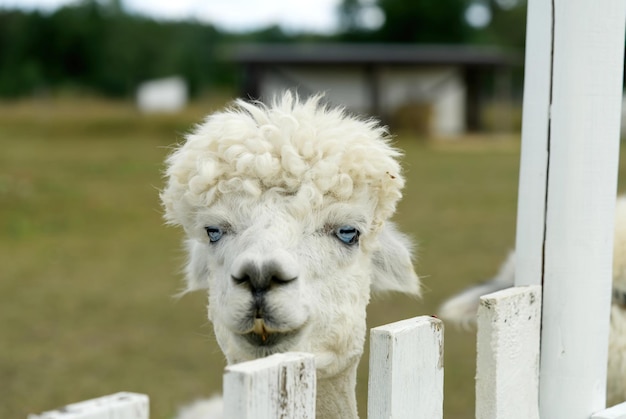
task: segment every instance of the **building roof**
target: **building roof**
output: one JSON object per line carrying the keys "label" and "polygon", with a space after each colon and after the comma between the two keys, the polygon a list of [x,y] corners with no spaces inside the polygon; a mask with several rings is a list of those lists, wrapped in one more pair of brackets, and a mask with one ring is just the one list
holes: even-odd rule
{"label": "building roof", "polygon": [[314,43],[280,44],[260,43],[256,44],[235,44],[226,50],[225,59],[241,64],[288,64],[327,65],[331,64],[374,65],[442,65],[440,64],[471,66],[512,66],[519,65],[521,61],[519,55],[493,47],[462,45],[424,45],[402,44],[357,44],[335,43]]}

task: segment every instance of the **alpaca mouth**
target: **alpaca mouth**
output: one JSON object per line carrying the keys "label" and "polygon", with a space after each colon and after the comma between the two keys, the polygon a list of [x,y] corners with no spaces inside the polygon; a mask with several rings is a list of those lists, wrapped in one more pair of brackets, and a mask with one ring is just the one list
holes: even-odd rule
{"label": "alpaca mouth", "polygon": [[269,330],[263,318],[254,318],[254,326],[251,332],[242,335],[247,342],[256,347],[268,348],[287,343],[299,333],[299,330],[283,332]]}

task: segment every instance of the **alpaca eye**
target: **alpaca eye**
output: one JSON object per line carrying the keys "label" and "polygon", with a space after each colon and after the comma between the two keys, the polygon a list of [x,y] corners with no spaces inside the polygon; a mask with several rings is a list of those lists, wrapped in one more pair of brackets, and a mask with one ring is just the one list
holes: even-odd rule
{"label": "alpaca eye", "polygon": [[360,233],[357,229],[351,226],[341,226],[335,230],[335,235],[343,242],[350,245],[354,245],[358,242]]}
{"label": "alpaca eye", "polygon": [[210,242],[214,243],[215,242],[219,241],[222,237],[224,233],[224,232],[220,227],[212,226],[207,226],[209,227],[205,227],[205,229],[209,238]]}

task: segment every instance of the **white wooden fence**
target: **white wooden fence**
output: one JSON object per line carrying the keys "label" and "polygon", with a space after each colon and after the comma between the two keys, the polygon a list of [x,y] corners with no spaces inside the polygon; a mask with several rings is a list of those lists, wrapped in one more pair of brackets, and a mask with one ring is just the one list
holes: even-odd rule
{"label": "white wooden fence", "polygon": [[[480,419],[626,419],[626,403],[604,409],[611,290],[612,234],[616,190],[622,87],[626,0],[528,0],[528,9],[521,163],[518,208],[516,288],[482,297],[478,315],[478,351],[476,385],[476,417]],[[443,415],[443,324],[433,317],[419,317],[372,329],[371,338],[370,377],[368,418],[440,419]],[[311,354],[282,354],[227,368],[224,379],[225,414],[230,419],[315,418],[315,371]],[[148,419],[147,397],[123,393],[74,405],[35,417],[50,419]]]}
{"label": "white wooden fence", "polygon": [[[476,419],[529,419],[537,412],[540,352],[541,286],[523,286],[502,291],[482,297],[478,315],[478,355],[476,385]],[[443,419],[443,323],[434,317],[422,316],[371,329],[370,338],[370,367],[368,413],[368,419]],[[224,419],[315,419],[315,367],[312,354],[303,353],[287,353],[227,367],[224,376]],[[131,393],[119,393],[114,395],[66,406],[59,410],[33,415],[28,419],[149,419],[148,396]],[[602,410],[586,418],[597,419],[626,419],[626,402],[610,409]]]}

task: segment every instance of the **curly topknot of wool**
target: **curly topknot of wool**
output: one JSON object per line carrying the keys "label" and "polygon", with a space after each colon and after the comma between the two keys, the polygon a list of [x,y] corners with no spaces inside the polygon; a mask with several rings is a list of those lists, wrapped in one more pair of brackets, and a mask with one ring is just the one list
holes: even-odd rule
{"label": "curly topknot of wool", "polygon": [[166,212],[166,219],[173,224],[187,225],[195,209],[211,206],[223,194],[238,194],[258,196],[269,190],[286,195],[295,195],[307,200],[313,207],[322,205],[327,198],[346,202],[356,195],[366,194],[375,200],[374,224],[380,225],[394,213],[404,182],[397,158],[402,154],[391,146],[386,129],[373,120],[365,120],[349,115],[341,108],[332,108],[321,104],[321,96],[316,96],[304,101],[287,91],[269,106],[257,102],[249,103],[239,100],[230,108],[207,117],[168,158],[166,172],[167,184],[161,195]]}

